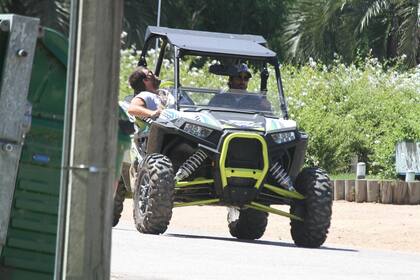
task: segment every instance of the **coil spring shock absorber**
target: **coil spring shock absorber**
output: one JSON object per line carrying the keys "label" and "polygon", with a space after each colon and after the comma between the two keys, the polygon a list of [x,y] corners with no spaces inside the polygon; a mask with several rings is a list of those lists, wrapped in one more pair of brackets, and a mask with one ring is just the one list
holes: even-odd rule
{"label": "coil spring shock absorber", "polygon": [[180,167],[175,176],[175,181],[180,181],[190,176],[204,161],[208,156],[207,155],[203,150],[199,149],[184,162]]}
{"label": "coil spring shock absorber", "polygon": [[276,162],[270,169],[270,173],[271,175],[280,186],[290,191],[295,191],[291,180],[286,171],[284,170],[279,162]]}

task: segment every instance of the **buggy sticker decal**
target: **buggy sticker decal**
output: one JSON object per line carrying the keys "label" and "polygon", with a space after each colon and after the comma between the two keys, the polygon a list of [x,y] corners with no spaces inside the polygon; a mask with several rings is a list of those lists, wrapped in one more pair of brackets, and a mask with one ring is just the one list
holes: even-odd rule
{"label": "buggy sticker decal", "polygon": [[206,112],[202,113],[201,115],[204,119],[204,123],[218,127],[221,127],[222,125],[221,123],[210,114]]}
{"label": "buggy sticker decal", "polygon": [[164,110],[163,110],[160,116],[161,117],[169,120],[172,121],[179,118],[184,118],[192,120],[205,124],[211,125],[217,127],[222,127],[221,123],[215,119],[212,115],[206,112],[197,112],[199,113],[191,112],[183,112],[177,111],[173,109],[166,109]]}
{"label": "buggy sticker decal", "polygon": [[266,131],[268,132],[281,129],[288,128],[296,128],[296,122],[292,120],[277,119],[271,118],[266,118]]}
{"label": "buggy sticker decal", "polygon": [[266,130],[267,132],[273,130],[279,129],[280,127],[278,120],[278,119],[267,118],[266,121]]}
{"label": "buggy sticker decal", "polygon": [[165,118],[169,120],[173,120],[177,118],[179,118],[180,114],[180,112],[173,109],[167,109],[163,110],[160,116],[161,117]]}
{"label": "buggy sticker decal", "polygon": [[221,120],[219,121],[223,124],[224,128],[243,128],[254,129],[264,131],[264,127],[263,122],[246,121],[240,120]]}

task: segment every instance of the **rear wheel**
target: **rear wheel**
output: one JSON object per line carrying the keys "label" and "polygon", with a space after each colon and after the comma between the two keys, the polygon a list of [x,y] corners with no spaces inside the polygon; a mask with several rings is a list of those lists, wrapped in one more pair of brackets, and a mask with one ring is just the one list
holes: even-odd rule
{"label": "rear wheel", "polygon": [[304,222],[292,219],[291,220],[291,234],[294,241],[297,246],[313,248],[316,248],[322,245],[326,240],[331,219],[332,211],[332,197],[331,184],[329,178],[325,172],[318,168],[304,168],[298,176],[295,183],[295,189],[306,197],[304,200],[294,200],[290,209],[290,213],[303,218]]}
{"label": "rear wheel", "polygon": [[133,215],[136,227],[141,233],[158,234],[165,232],[170,221],[172,214],[174,195],[174,186],[175,188],[174,174],[171,161],[166,156],[159,154],[153,154],[146,157],[142,166],[139,165],[139,169],[136,181],[134,187],[133,204],[134,202]]}
{"label": "rear wheel", "polygon": [[123,203],[125,199],[126,191],[127,193],[126,188],[122,177],[121,177],[114,195],[114,199],[113,218],[113,226],[117,225],[121,216],[121,214],[123,210]]}
{"label": "rear wheel", "polygon": [[265,231],[267,224],[267,220],[268,214],[251,208],[238,210],[238,209],[231,207],[228,210],[228,217],[227,215],[229,230],[231,235],[239,239],[246,239],[251,240],[258,239],[262,237]]}

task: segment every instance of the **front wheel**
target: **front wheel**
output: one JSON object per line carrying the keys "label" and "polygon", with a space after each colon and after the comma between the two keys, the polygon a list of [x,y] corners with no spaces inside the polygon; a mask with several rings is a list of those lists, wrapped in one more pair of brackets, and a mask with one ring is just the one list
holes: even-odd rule
{"label": "front wheel", "polygon": [[143,164],[139,168],[136,181],[134,187],[133,204],[134,202],[133,215],[137,230],[142,233],[153,234],[160,234],[166,231],[172,216],[172,212],[174,196],[174,191],[175,185],[173,168],[170,159],[163,155],[159,154],[152,154],[147,156]]}
{"label": "front wheel", "polygon": [[301,247],[316,248],[321,246],[326,240],[331,219],[332,211],[332,195],[330,179],[324,171],[318,168],[305,168],[299,174],[295,183],[295,189],[306,197],[304,200],[296,200],[291,203],[290,213],[303,218],[303,222],[291,218],[291,235],[296,245]]}

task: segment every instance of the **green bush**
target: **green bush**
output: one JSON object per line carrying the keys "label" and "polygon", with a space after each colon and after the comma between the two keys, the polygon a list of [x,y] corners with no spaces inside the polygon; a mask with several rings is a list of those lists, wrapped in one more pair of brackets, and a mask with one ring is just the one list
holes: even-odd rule
{"label": "green bush", "polygon": [[[285,65],[281,66],[284,89],[289,108],[290,117],[298,122],[299,128],[309,134],[309,141],[306,164],[320,166],[332,173],[348,172],[351,159],[356,155],[367,164],[368,173],[384,177],[395,177],[395,146],[398,141],[407,140],[420,141],[420,66],[408,71],[399,71],[399,64],[387,68],[375,58],[367,58],[351,65],[344,65],[338,60],[328,66],[310,60],[307,64],[300,67]],[[138,61],[138,54],[131,50],[125,50],[121,52],[120,98],[132,93],[126,80]],[[196,75],[180,82],[184,84],[200,86],[209,82],[208,66],[200,69],[194,68]],[[173,76],[171,61],[165,60],[163,66],[167,72],[163,71],[160,78],[169,79]],[[221,77],[212,81],[215,87],[224,87],[227,79]],[[182,63],[181,72],[191,70],[189,63]],[[269,85],[269,92],[276,93],[275,83],[271,81]]]}
{"label": "green bush", "polygon": [[302,129],[310,135],[307,164],[319,165],[331,172],[337,173],[348,171],[350,160],[355,155],[367,163],[369,173],[387,177],[395,177],[395,146],[398,141],[407,140],[420,140],[420,67],[406,72],[397,71],[399,65],[387,69],[374,58],[367,58],[362,64],[346,66],[337,61],[329,67],[311,61],[305,66],[298,68],[288,65],[282,67],[284,85],[292,118],[296,120]]}

